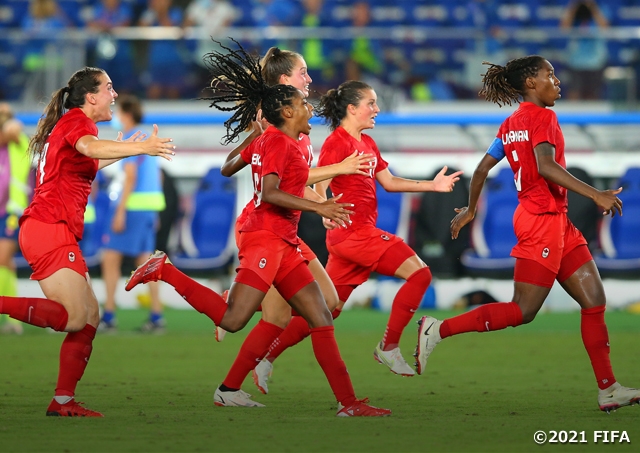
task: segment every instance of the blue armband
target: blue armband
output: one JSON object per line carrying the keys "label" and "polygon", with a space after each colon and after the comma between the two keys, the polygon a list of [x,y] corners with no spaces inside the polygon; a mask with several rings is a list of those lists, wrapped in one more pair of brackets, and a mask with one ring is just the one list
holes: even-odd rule
{"label": "blue armband", "polygon": [[505,156],[504,147],[501,139],[496,137],[489,147],[486,153],[493,157],[498,161],[502,160]]}

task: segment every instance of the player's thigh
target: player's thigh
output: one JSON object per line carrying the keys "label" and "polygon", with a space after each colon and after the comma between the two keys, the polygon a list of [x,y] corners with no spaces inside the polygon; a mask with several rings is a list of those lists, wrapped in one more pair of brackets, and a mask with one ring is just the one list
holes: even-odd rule
{"label": "player's thigh", "polygon": [[514,281],[514,293],[513,302],[517,303],[521,310],[523,317],[523,323],[528,323],[532,321],[538,313],[550,291],[551,288],[518,281]]}
{"label": "player's thigh", "polygon": [[294,296],[289,299],[289,303],[308,323],[311,328],[333,325],[333,320],[330,312],[327,307],[317,282],[312,281],[297,292]]}
{"label": "player's thigh", "polygon": [[308,267],[315,280],[317,281],[327,306],[330,311],[334,310],[339,304],[338,294],[332,281],[327,272],[318,259],[317,258],[308,262]]}
{"label": "player's thigh", "polygon": [[97,327],[99,320],[99,309],[97,300],[92,288],[86,276],[82,276],[77,272],[69,268],[61,268],[46,278],[39,280],[40,286],[46,298],[57,302],[64,306],[68,314],[69,318],[67,330],[81,330],[87,323]]}
{"label": "player's thigh", "polygon": [[265,321],[283,328],[287,325],[291,318],[291,308],[290,306],[272,285],[262,302],[262,319]]}
{"label": "player's thigh", "polygon": [[568,278],[560,283],[566,292],[579,304],[581,308],[586,309],[606,304],[606,296],[600,275],[594,261],[592,260],[585,263],[579,268]]}

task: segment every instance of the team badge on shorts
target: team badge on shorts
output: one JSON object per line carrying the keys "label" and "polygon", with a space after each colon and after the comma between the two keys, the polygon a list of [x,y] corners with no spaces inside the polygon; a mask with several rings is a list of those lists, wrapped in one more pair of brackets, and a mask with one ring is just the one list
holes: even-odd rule
{"label": "team badge on shorts", "polygon": [[549,254],[549,249],[545,247],[542,252],[542,256],[543,258],[547,258]]}
{"label": "team badge on shorts", "polygon": [[388,241],[390,240],[390,237],[388,235],[384,234],[383,234],[380,236],[383,240]]}
{"label": "team badge on shorts", "polygon": [[266,268],[265,267],[267,262],[266,258],[261,258],[261,261],[260,259],[259,265],[260,269]]}
{"label": "team badge on shorts", "polygon": [[74,253],[73,252],[69,252],[68,257],[69,261],[73,263],[73,261],[74,263],[76,258]]}

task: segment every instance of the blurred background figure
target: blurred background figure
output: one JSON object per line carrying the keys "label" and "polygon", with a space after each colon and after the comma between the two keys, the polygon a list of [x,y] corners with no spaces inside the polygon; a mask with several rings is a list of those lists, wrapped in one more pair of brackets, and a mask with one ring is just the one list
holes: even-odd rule
{"label": "blurred background figure", "polygon": [[127,40],[117,40],[111,35],[114,27],[127,27],[132,24],[133,12],[130,3],[119,0],[102,0],[91,9],[91,17],[86,24],[89,29],[100,33],[93,50],[94,58],[94,66],[99,67],[108,72],[121,93],[133,92],[136,88],[137,77],[132,77],[132,71],[135,67],[131,42]]}
{"label": "blurred background figure", "polygon": [[[323,93],[332,87],[336,85],[336,73],[335,68],[331,61],[329,54],[335,46],[329,41],[311,37],[301,40],[297,49],[306,61],[308,74],[313,80],[316,92]],[[328,19],[324,8],[325,4],[324,0],[302,0],[303,11],[300,26],[307,28],[330,26],[331,22]],[[311,92],[309,97],[317,97]]]}
{"label": "blurred background figure", "polygon": [[[6,103],[0,103],[0,296],[17,296],[17,278],[14,257],[18,249],[18,220],[28,203],[28,199],[31,189],[28,183],[30,168],[30,160],[27,153],[29,140],[22,130],[22,125],[18,120],[14,119],[11,107]],[[0,327],[0,333],[21,334],[24,330],[20,321],[1,314],[0,319],[3,323]]]}
{"label": "blurred background figure", "polygon": [[231,3],[226,0],[193,0],[188,6],[185,12],[184,27],[197,27],[200,36],[193,56],[198,73],[198,79],[197,86],[206,86],[209,76],[209,74],[202,61],[202,56],[212,50],[212,37],[226,44],[226,30],[234,21],[238,17],[238,13]]}
{"label": "blurred background figure", "polygon": [[[106,297],[99,329],[103,331],[115,330],[117,326],[115,313],[116,307],[115,293],[121,274],[121,268],[124,256],[133,257],[136,261],[136,266],[144,262],[155,249],[155,239],[158,222],[158,213],[165,208],[165,199],[162,190],[161,174],[158,160],[144,154],[124,159],[118,163],[122,167],[111,183],[109,196],[111,200],[109,230],[103,249],[101,270],[106,290]],[[117,129],[124,131],[124,140],[138,131],[143,115],[142,106],[138,99],[132,96],[121,96],[118,100],[114,117]],[[166,324],[162,314],[162,305],[160,301],[158,283],[149,286],[151,299],[149,320],[142,326],[142,331],[162,332]]]}
{"label": "blurred background figure", "polygon": [[[384,69],[383,58],[383,52],[379,40],[373,40],[363,35],[351,40],[345,40],[346,45],[345,74],[344,80],[356,80],[371,81],[371,79],[378,79],[383,76]],[[353,4],[351,13],[352,27],[365,27],[370,26],[371,16],[370,6],[368,2],[364,1],[359,1]]]}
{"label": "blurred background figure", "polygon": [[584,32],[584,36],[575,37],[569,40],[567,48],[566,62],[569,76],[566,82],[567,100],[596,100],[602,98],[603,82],[603,71],[608,61],[608,50],[606,40],[600,36],[599,31],[608,27],[609,22],[602,10],[594,0],[580,0],[569,3],[561,23],[561,27],[566,30],[574,30]]}
{"label": "blurred background figure", "polygon": [[[147,87],[146,95],[148,99],[159,99],[163,98],[178,99],[186,87],[187,77],[191,64],[190,52],[187,47],[187,43],[182,39],[153,40],[149,42],[147,53],[148,57],[147,68],[143,76],[143,80]],[[138,25],[146,27],[180,27],[183,23],[183,16],[182,11],[179,7],[173,6],[172,0],[149,0],[148,8],[142,15]]]}

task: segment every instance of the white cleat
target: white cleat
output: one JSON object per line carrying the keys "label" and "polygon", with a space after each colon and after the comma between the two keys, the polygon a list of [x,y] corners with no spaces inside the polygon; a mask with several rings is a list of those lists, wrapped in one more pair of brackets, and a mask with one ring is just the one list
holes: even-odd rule
{"label": "white cleat", "polygon": [[415,364],[417,373],[420,375],[424,373],[429,355],[431,354],[435,347],[441,340],[440,331],[440,327],[443,321],[438,320],[430,316],[423,316],[418,322],[419,326],[418,331],[418,342],[414,356],[416,360]]}
{"label": "white cleat", "polygon": [[599,391],[598,402],[600,410],[610,413],[610,411],[614,411],[621,407],[628,406],[636,404],[640,404],[640,389],[630,388],[622,386],[617,382],[607,389]]}
{"label": "white cleat", "polygon": [[379,343],[376,347],[373,354],[375,359],[380,363],[388,366],[391,372],[400,375],[410,377],[415,375],[415,371],[407,364],[400,351],[399,347],[385,352],[382,348],[382,343]]}
{"label": "white cleat", "polygon": [[265,407],[264,405],[255,401],[251,400],[251,395],[241,390],[230,392],[222,392],[218,386],[214,394],[214,404],[217,406],[226,407],[230,407],[234,406],[239,407]]}
{"label": "white cleat", "polygon": [[273,371],[273,365],[268,359],[262,359],[256,366],[252,372],[253,381],[259,390],[264,394],[268,394],[268,388],[267,384],[268,380],[271,376]]}

